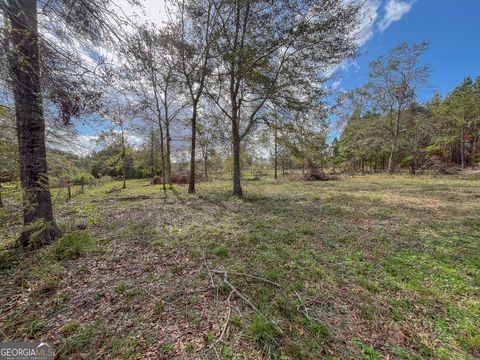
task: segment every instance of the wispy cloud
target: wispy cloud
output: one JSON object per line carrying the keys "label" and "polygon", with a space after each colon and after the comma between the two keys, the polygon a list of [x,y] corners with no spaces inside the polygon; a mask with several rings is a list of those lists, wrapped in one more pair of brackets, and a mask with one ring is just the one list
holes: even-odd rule
{"label": "wispy cloud", "polygon": [[374,34],[374,24],[378,17],[378,11],[381,4],[381,0],[368,0],[365,5],[365,12],[363,17],[358,26],[359,39],[358,40],[360,46],[364,45]]}
{"label": "wispy cloud", "polygon": [[399,20],[406,14],[410,11],[413,5],[416,0],[405,1],[397,0],[388,0],[385,6],[385,14],[383,18],[379,24],[379,30],[382,32],[386,30],[391,24]]}

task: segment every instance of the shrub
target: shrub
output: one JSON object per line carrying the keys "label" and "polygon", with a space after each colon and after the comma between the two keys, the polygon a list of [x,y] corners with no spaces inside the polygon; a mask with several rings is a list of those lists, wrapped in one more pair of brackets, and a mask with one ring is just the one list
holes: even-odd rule
{"label": "shrub", "polygon": [[94,179],[93,175],[87,172],[82,172],[75,175],[71,178],[72,183],[75,185],[84,185],[93,183],[95,179]]}
{"label": "shrub", "polygon": [[77,231],[65,235],[58,240],[55,244],[54,249],[55,256],[58,260],[73,259],[84,255],[93,251],[95,247],[95,242],[91,235],[86,231]]}

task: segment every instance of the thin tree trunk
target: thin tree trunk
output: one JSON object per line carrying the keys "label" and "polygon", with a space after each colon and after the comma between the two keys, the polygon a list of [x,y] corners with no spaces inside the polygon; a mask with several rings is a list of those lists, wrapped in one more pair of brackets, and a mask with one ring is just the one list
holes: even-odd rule
{"label": "thin tree trunk", "polygon": [[154,93],[155,107],[156,105],[158,123],[160,135],[160,144],[161,166],[162,173],[161,175],[163,191],[164,191],[165,199],[166,201],[166,188],[165,175],[166,171],[165,167],[164,144],[163,128],[162,124],[161,115],[160,103],[158,95],[157,83],[154,69],[152,67],[152,86]]}
{"label": "thin tree trunk", "polygon": [[275,128],[274,131],[274,179],[276,179],[278,178],[277,174],[278,160],[278,135],[277,128]]}
{"label": "thin tree trunk", "polygon": [[122,171],[123,183],[122,188],[125,189],[126,189],[126,173],[125,158],[123,158],[122,161]]}
{"label": "thin tree trunk", "polygon": [[49,189],[45,139],[45,128],[40,81],[40,63],[38,45],[37,0],[10,0],[8,14],[11,26],[11,38],[15,50],[11,59],[11,66],[15,98],[16,118],[16,125],[18,140],[20,164],[20,177],[23,190],[23,222],[26,227],[20,237],[19,241],[23,246],[28,245],[31,234],[39,230],[28,226],[40,219],[44,224],[41,232],[35,239],[36,244],[41,246],[52,241],[59,233],[54,220],[51,196]]}
{"label": "thin tree trunk", "polygon": [[190,167],[189,184],[188,193],[192,194],[195,193],[195,168],[196,138],[196,134],[197,112],[197,104],[195,101],[193,104],[193,109],[191,127],[191,150]]}
{"label": "thin tree trunk", "polygon": [[172,184],[171,177],[171,157],[170,124],[168,104],[168,85],[166,85],[164,93],[164,101],[165,123],[165,139],[166,143],[165,156],[165,181],[170,185]]}
{"label": "thin tree trunk", "polygon": [[243,197],[243,192],[241,184],[241,175],[240,152],[240,137],[237,131],[235,135],[235,131],[234,129],[233,140],[233,195],[239,197]]}
{"label": "thin tree trunk", "polygon": [[460,154],[461,168],[464,169],[465,167],[465,139],[464,141],[465,133],[465,129],[463,126],[461,132],[461,137],[460,142],[461,140],[460,147]]}
{"label": "thin tree trunk", "polygon": [[152,128],[151,133],[151,145],[150,152],[151,170],[151,175],[152,179],[155,175],[155,171],[154,152],[154,133]]}
{"label": "thin tree trunk", "polygon": [[232,131],[232,146],[233,168],[233,173],[232,177],[233,183],[233,195],[239,197],[243,197],[243,192],[241,184],[241,169],[240,152],[241,154],[240,145],[241,140],[240,138],[240,134],[238,114],[238,110],[236,101],[236,97],[235,93],[231,90],[230,94],[231,98],[231,109]]}
{"label": "thin tree trunk", "polygon": [[396,159],[397,147],[396,143],[393,143],[391,149],[391,151],[388,164],[388,170],[389,174],[393,174],[395,170]]}
{"label": "thin tree trunk", "polygon": [[71,183],[72,182],[68,181],[67,186],[67,200],[70,201],[71,199]]}
{"label": "thin tree trunk", "polygon": [[204,178],[207,179],[208,177],[208,153],[209,152],[205,151],[204,158]]}
{"label": "thin tree trunk", "polygon": [[122,155],[121,153],[122,167],[122,174],[123,182],[122,189],[126,189],[126,168],[125,163],[126,155],[125,140],[123,126],[122,128],[121,137]]}
{"label": "thin tree trunk", "polygon": [[169,127],[169,121],[168,123],[167,121],[165,131],[166,129],[166,154],[165,152],[166,160],[165,166],[166,176],[166,181],[170,186],[172,183],[171,176],[172,172],[171,167],[171,141]]}
{"label": "thin tree trunk", "polygon": [[165,165],[164,146],[163,132],[163,128],[161,124],[161,119],[159,114],[159,120],[158,118],[159,123],[160,141],[160,147],[161,165],[162,177],[161,175],[162,183],[162,187],[164,191],[165,197],[166,199],[166,185],[165,176],[166,170]]}
{"label": "thin tree trunk", "polygon": [[390,156],[388,166],[388,170],[389,174],[393,174],[395,172],[395,168],[397,164],[398,150],[398,140],[400,128],[401,108],[401,104],[396,112],[395,126],[393,130],[392,144]]}
{"label": "thin tree trunk", "polygon": [[4,206],[2,198],[2,187],[0,182],[0,208],[3,208]]}

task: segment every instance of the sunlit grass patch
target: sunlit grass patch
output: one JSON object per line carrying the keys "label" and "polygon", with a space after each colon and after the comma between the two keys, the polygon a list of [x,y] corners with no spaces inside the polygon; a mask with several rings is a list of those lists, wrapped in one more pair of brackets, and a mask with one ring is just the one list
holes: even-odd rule
{"label": "sunlit grass patch", "polygon": [[[85,356],[126,357],[154,353],[157,357],[201,358],[203,350],[219,337],[228,313],[227,299],[232,290],[223,280],[223,274],[210,274],[209,270],[224,270],[252,275],[275,282],[277,286],[258,279],[235,275],[228,279],[258,310],[234,293],[230,299],[231,319],[222,341],[215,349],[224,358],[286,359],[353,358],[377,359],[473,359],[479,356],[478,344],[480,317],[480,224],[477,220],[479,187],[475,181],[439,178],[377,175],[357,177],[324,183],[307,183],[282,179],[275,181],[262,177],[258,180],[245,182],[245,199],[230,197],[230,182],[223,180],[198,183],[197,195],[188,195],[185,186],[168,189],[166,201],[161,187],[148,185],[148,180],[128,180],[127,189],[112,193],[106,191],[121,184],[114,182],[87,189],[67,203],[56,203],[58,217],[63,229],[78,240],[78,225],[85,225],[94,243],[93,249],[77,241],[66,241],[57,258],[55,242],[31,258],[28,266],[15,267],[15,284],[4,282],[9,292],[21,297],[24,305],[9,314],[5,332],[11,338],[62,334],[60,358],[73,358],[88,348]],[[77,303],[96,309],[82,318],[74,310]],[[11,252],[12,264],[17,264],[22,255]],[[29,318],[34,311],[40,316]]]}

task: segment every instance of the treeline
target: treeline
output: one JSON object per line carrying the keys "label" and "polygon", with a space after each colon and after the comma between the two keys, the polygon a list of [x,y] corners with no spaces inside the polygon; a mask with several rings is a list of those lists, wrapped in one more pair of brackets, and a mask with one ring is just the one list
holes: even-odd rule
{"label": "treeline", "polygon": [[480,134],[480,76],[475,80],[467,78],[446,96],[437,95],[420,105],[417,94],[428,81],[429,68],[420,64],[420,57],[429,45],[424,43],[415,45],[402,44],[386,56],[375,61],[370,65],[371,69],[368,83],[343,95],[341,100],[343,105],[340,119],[343,130],[339,139],[333,141],[333,162],[348,169],[360,171],[377,171],[386,170],[392,172],[399,168],[409,168],[412,173],[419,169],[442,169],[454,167],[463,168],[477,166],[479,159],[478,145]]}

